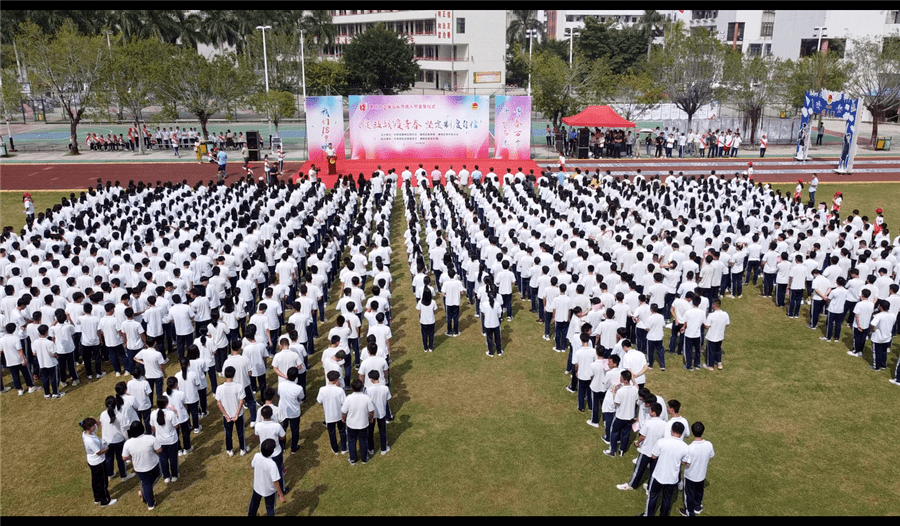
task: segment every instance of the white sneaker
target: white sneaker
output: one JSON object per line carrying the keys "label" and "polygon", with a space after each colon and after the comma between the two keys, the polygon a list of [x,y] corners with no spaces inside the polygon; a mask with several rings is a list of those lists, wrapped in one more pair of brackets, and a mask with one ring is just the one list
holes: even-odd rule
{"label": "white sneaker", "polygon": [[244,449],[240,450],[240,456],[245,456],[248,451],[247,449]]}
{"label": "white sneaker", "polygon": [[171,482],[171,479],[169,478],[164,478],[164,484],[165,482],[167,484]]}
{"label": "white sneaker", "polygon": [[101,507],[106,507],[111,506],[117,503],[117,499],[112,499],[106,504],[101,504]]}
{"label": "white sneaker", "polygon": [[227,450],[226,452],[229,457],[233,457],[234,453],[232,450]]}
{"label": "white sneaker", "polygon": [[387,449],[383,451],[381,451],[381,455],[385,455],[392,449],[389,447],[387,447]]}
{"label": "white sneaker", "polygon": [[600,427],[598,423],[594,423],[590,420],[587,420],[586,423],[591,426],[597,428],[599,428]]}
{"label": "white sneaker", "polygon": [[73,380],[72,385],[73,387],[79,384],[79,380],[75,379],[77,380]]}
{"label": "white sneaker", "polygon": [[35,392],[38,391],[38,387],[37,386],[33,386],[28,389],[27,393],[30,394]]}
{"label": "white sneaker", "polygon": [[256,423],[257,422],[251,422],[250,425],[251,428],[254,428]]}
{"label": "white sneaker", "polygon": [[120,377],[123,375],[119,372],[116,372],[115,375],[116,377]]}
{"label": "white sneaker", "polygon": [[171,480],[172,483],[177,482],[178,478],[176,477],[172,477]]}
{"label": "white sneaker", "polygon": [[24,394],[24,390],[23,389],[19,389],[18,392],[18,396],[22,396]]}
{"label": "white sneaker", "polygon": [[631,487],[628,483],[627,483],[616,485],[617,489],[625,491],[633,490],[634,488]]}

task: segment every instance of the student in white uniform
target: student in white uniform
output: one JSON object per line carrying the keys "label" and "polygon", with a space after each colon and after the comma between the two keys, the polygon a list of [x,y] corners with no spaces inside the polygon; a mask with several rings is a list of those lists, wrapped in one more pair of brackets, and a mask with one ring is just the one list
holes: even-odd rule
{"label": "student in white uniform", "polygon": [[660,516],[668,516],[671,508],[673,496],[681,476],[681,465],[689,466],[689,454],[688,445],[683,441],[684,423],[676,422],[672,424],[670,434],[661,439],[656,443],[652,452],[652,457],[656,462],[648,488],[648,498],[644,513],[645,517],[655,515],[658,501],[662,495]]}
{"label": "student in white uniform", "polygon": [[132,461],[133,468],[141,481],[141,489],[138,494],[148,506],[148,510],[152,511],[156,504],[153,492],[153,487],[160,477],[159,455],[163,451],[157,438],[152,435],[144,433],[144,427],[142,423],[137,421],[132,423],[128,430],[128,439],[125,443],[123,449],[123,459]]}
{"label": "student in white uniform", "polygon": [[94,418],[87,418],[79,424],[83,430],[82,437],[88,464],[91,472],[91,484],[95,504],[100,504],[102,508],[113,505],[118,501],[111,498],[108,489],[109,476],[107,476],[105,455],[109,449],[109,444],[96,434],[99,428],[98,423]]}
{"label": "student in white uniform", "polygon": [[[340,385],[341,375],[340,371],[329,371],[326,375],[327,384],[320,389],[316,399],[323,407],[325,421],[329,436],[332,452],[336,455],[348,453],[346,426],[342,419],[341,408],[346,397],[344,390]],[[340,445],[337,439],[338,433],[340,437]]]}
{"label": "student in white uniform", "polygon": [[169,403],[168,397],[160,394],[157,398],[157,409],[151,413],[150,421],[153,434],[159,442],[161,449],[159,456],[162,475],[165,483],[176,482],[179,474],[178,463],[178,438],[176,429],[177,417],[172,409],[168,409]]}
{"label": "student in white uniform", "polygon": [[281,479],[282,474],[275,461],[271,458],[276,448],[275,440],[270,438],[265,440],[260,446],[260,450],[251,461],[251,466],[254,470],[253,490],[248,510],[248,516],[256,516],[261,500],[265,500],[267,516],[275,516],[275,495],[277,494],[282,503],[286,502],[282,489],[278,483]]}
{"label": "student in white uniform", "polygon": [[697,421],[690,427],[695,438],[688,447],[689,464],[684,471],[684,507],[679,509],[682,516],[693,516],[700,513],[703,508],[702,503],[709,461],[715,456],[713,445],[703,438],[705,427],[702,422]]}

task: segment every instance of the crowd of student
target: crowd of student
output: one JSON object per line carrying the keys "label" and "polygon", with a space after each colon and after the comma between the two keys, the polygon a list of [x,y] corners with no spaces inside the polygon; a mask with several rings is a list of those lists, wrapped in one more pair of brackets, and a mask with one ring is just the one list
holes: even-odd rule
{"label": "crowd of student", "polygon": [[[144,124],[139,127],[135,124],[128,128],[127,133],[107,134],[88,133],[85,139],[85,144],[90,150],[101,151],[135,151],[139,149],[139,144],[142,140],[146,149],[173,150],[177,153],[178,149],[192,149],[201,141],[203,136],[202,131],[194,127],[157,127],[150,129]],[[243,132],[233,132],[229,129],[216,131],[209,130],[205,140],[213,143],[215,148],[219,150],[240,150],[246,143]]]}
{"label": "crowd of student", "polygon": [[[578,133],[589,134],[588,149],[591,159],[607,158],[640,157],[640,148],[642,144],[647,157],[665,158],[678,158],[691,157],[708,158],[737,157],[741,146],[744,142],[739,129],[735,130],[708,129],[704,132],[698,129],[685,130],[656,127],[652,132],[648,130],[644,134],[619,129],[583,128],[580,132],[573,127],[567,131],[565,126],[553,132],[548,124],[545,133],[548,147],[552,147],[556,140],[556,150],[563,156],[577,157],[579,153]],[[766,134],[762,134],[758,141],[760,157],[764,157],[768,142]]]}
{"label": "crowd of student", "polygon": [[[230,185],[216,184],[99,185],[39,215],[18,235],[7,228],[0,237],[0,331],[0,351],[20,396],[34,392],[38,378],[48,400],[66,395],[65,387],[101,378],[111,371],[123,379],[103,402],[104,412],[81,422],[96,504],[113,505],[107,487],[116,467],[122,480],[137,474],[141,481],[140,497],[151,510],[157,505],[152,488],[161,475],[166,483],[178,482],[180,458],[192,452],[191,435],[201,433],[211,395],[222,414],[227,454],[234,455],[232,436],[237,431],[240,456],[248,452],[243,415],[246,409],[261,443],[274,438],[274,452],[262,447],[262,457],[274,459],[282,473],[286,429],[291,431],[291,453],[297,453],[300,410],[305,399],[310,356],[322,349],[322,365],[327,378],[316,400],[324,406],[334,452],[348,454],[354,464],[359,441],[363,464],[368,461],[375,427],[379,428],[382,455],[389,450],[384,424],[389,420],[390,271],[389,222],[396,188],[382,173],[381,185],[345,178],[329,193],[322,183],[303,174],[297,184],[264,185],[245,178]],[[328,334],[328,347],[315,348],[331,284],[338,279],[343,290],[336,326]],[[253,490],[270,505],[269,484],[257,477]],[[360,351],[361,323],[368,323],[368,337]],[[368,276],[373,277],[370,299],[362,291]],[[266,472],[266,461],[253,459],[257,473]],[[360,378],[350,379],[354,354]],[[125,463],[130,457],[134,474],[128,474]],[[279,492],[288,490],[279,475]],[[346,247],[350,255],[340,264]]]}
{"label": "crowd of student", "polygon": [[[414,178],[407,168],[402,180],[419,182],[417,201],[409,184],[403,188],[407,222],[406,245],[426,353],[434,350],[434,290],[443,295],[448,337],[458,334],[459,300],[463,290],[481,319],[489,356],[502,355],[499,335],[503,309],[511,321],[513,283],[538,317],[556,352],[568,352],[567,373],[574,375],[567,389],[578,394],[578,410],[593,409],[588,425],[600,426],[598,412],[603,412],[606,439],[619,437],[633,417],[614,423],[621,408],[610,389],[623,378],[606,372],[621,363],[640,384],[657,359],[664,372],[666,352],[681,356],[685,370],[722,370],[722,344],[730,318],[721,308],[723,298],[741,297],[743,285],[763,271],[763,296],[776,295],[776,305],[784,306],[784,291],[794,290],[789,317],[798,317],[804,293],[811,307],[809,327],[815,328],[825,303],[835,312],[830,318],[837,332],[845,317],[855,330],[850,354],[861,357],[866,339],[873,339],[873,370],[883,370],[897,324],[897,251],[880,214],[874,225],[857,212],[841,223],[839,195],[832,209],[806,207],[796,198],[753,183],[746,172],[727,181],[712,174],[706,178],[688,178],[671,173],[664,180],[647,180],[640,172],[629,182],[598,173],[542,174],[535,194],[528,175],[507,173],[501,189],[492,168],[485,177],[464,170],[446,174],[427,177],[421,165]],[[845,271],[854,277],[854,295],[843,293]],[[420,248],[423,229],[435,287]],[[664,349],[664,326],[671,322],[668,349]],[[629,443],[627,434],[617,442]],[[857,277],[861,271],[869,285]]]}
{"label": "crowd of student", "polygon": [[[190,433],[200,433],[210,387],[223,414],[227,451],[232,454],[232,429],[236,427],[242,456],[246,450],[242,414],[246,405],[256,426],[256,391],[269,406],[276,395],[298,403],[279,403],[272,418],[293,432],[305,392],[306,375],[332,280],[340,279],[339,315],[321,360],[328,383],[319,393],[333,451],[367,463],[375,426],[380,428],[382,455],[388,451],[383,425],[391,418],[386,394],[369,383],[389,385],[390,335],[389,221],[398,174],[378,171],[369,182],[341,177],[333,193],[305,175],[298,185],[263,186],[242,180],[231,185],[100,186],[39,216],[20,237],[6,229],[0,240],[0,274],[4,279],[0,348],[20,395],[39,372],[46,397],[61,396],[54,377],[78,379],[75,363],[79,352],[89,379],[101,375],[107,356],[117,375],[133,376],[105,401],[110,424],[99,419],[108,475],[126,435],[163,434],[157,453],[164,478],[178,479],[178,452],[190,453]],[[461,299],[464,294],[479,316],[489,356],[502,356],[502,316],[529,315],[513,307],[514,289],[537,317],[554,352],[567,352],[566,369],[579,411],[591,410],[588,425],[602,428],[610,457],[626,453],[634,421],[640,447],[633,479],[621,489],[635,488],[649,467],[648,513],[654,513],[657,499],[670,499],[673,468],[689,462],[684,484],[705,479],[704,450],[692,455],[669,440],[687,437],[688,425],[651,430],[642,425],[680,407],[646,391],[646,378],[656,363],[666,372],[666,354],[677,356],[687,371],[723,369],[722,344],[730,318],[721,308],[724,298],[742,297],[742,286],[763,273],[762,294],[783,305],[790,289],[789,317],[797,318],[806,294],[813,329],[827,304],[827,340],[838,341],[843,322],[855,330],[851,353],[861,357],[867,338],[873,341],[873,370],[886,368],[886,355],[898,326],[898,246],[880,215],[873,225],[856,211],[842,222],[839,209],[814,209],[739,174],[733,178],[669,176],[648,180],[639,172],[629,181],[598,173],[540,174],[536,188],[524,173],[485,174],[465,170],[428,177],[421,165],[414,176],[406,167],[401,191],[408,227],[404,237],[425,352],[433,352],[437,299],[444,303],[448,337],[458,336]],[[166,380],[166,395],[161,396],[165,358],[175,350],[181,371]],[[152,509],[153,469],[139,472],[145,482],[142,497]],[[268,388],[266,358],[272,356],[279,389]],[[691,515],[702,508],[695,492],[682,510]],[[92,428],[85,420],[85,445],[90,462]],[[153,388],[165,404],[151,415]],[[362,319],[369,324],[366,344],[359,348]],[[355,358],[361,378],[351,381],[351,361]],[[280,386],[296,383],[298,389],[283,397]],[[260,486],[259,498],[273,498],[276,492]],[[368,275],[375,282],[368,300],[364,292]],[[653,457],[667,466],[657,476]],[[282,404],[292,408],[290,417],[280,414]],[[340,254],[351,249],[339,272]],[[667,349],[663,328],[671,322]]]}

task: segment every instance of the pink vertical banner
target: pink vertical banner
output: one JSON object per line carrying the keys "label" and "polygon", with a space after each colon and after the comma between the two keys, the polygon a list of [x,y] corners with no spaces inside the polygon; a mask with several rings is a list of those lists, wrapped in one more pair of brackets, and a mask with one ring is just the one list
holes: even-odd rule
{"label": "pink vertical banner", "polygon": [[323,96],[321,97],[307,97],[306,104],[307,139],[309,154],[309,160],[315,162],[326,162],[325,151],[330,142],[338,159],[346,159],[344,140],[343,111],[342,96]]}
{"label": "pink vertical banner", "polygon": [[495,96],[495,122],[494,145],[495,158],[512,160],[523,159],[530,159],[531,130],[531,96]]}

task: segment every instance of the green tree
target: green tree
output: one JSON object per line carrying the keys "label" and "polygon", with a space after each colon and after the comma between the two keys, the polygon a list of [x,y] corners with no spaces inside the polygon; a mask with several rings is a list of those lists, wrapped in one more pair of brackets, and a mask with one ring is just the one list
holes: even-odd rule
{"label": "green tree", "polygon": [[650,74],[644,71],[631,71],[615,78],[616,87],[615,98],[617,111],[627,120],[631,120],[641,113],[657,108],[664,97],[663,91],[659,84],[654,81]]}
{"label": "green tree", "polygon": [[878,133],[878,123],[883,121],[887,112],[900,106],[900,50],[893,46],[885,46],[882,50],[877,42],[870,40],[854,40],[852,48],[847,53],[849,61],[853,68],[846,85],[847,90],[854,98],[860,98],[861,102],[872,115],[873,128],[871,138],[871,144],[875,144]]}
{"label": "green tree", "polygon": [[103,76],[104,66],[108,60],[109,52],[105,39],[99,36],[85,36],[79,33],[74,23],[67,20],[56,34],[50,35],[46,34],[34,23],[23,24],[19,39],[22,43],[33,91],[37,92],[50,91],[53,97],[61,103],[64,116],[69,121],[71,150],[74,155],[78,154],[77,126],[94,100]]}
{"label": "green tree", "polygon": [[778,90],[792,108],[803,108],[805,91],[817,91],[823,88],[833,91],[842,91],[849,76],[850,66],[847,61],[843,61],[834,53],[817,53],[801,58],[796,61],[786,61],[776,69],[776,80],[779,86]]}
{"label": "green tree", "polygon": [[305,39],[304,44],[310,55],[321,55],[325,46],[334,44],[337,34],[337,28],[332,22],[330,11],[326,10],[311,10],[304,11],[299,23],[299,27],[304,30]]}
{"label": "green tree", "polygon": [[744,117],[743,129],[750,129],[749,137],[751,145],[755,139],[755,134],[765,106],[771,102],[777,89],[776,78],[776,72],[779,68],[779,60],[771,56],[744,56],[736,51],[729,50],[726,56],[723,75],[723,82],[728,92],[727,97],[733,102]]}
{"label": "green tree", "polygon": [[510,45],[515,42],[519,43],[523,49],[527,50],[528,42],[528,30],[536,30],[537,34],[532,37],[539,37],[541,41],[545,41],[545,28],[543,23],[537,19],[537,10],[509,10],[510,20],[507,27],[507,43]]}
{"label": "green tree", "polygon": [[417,80],[420,68],[415,59],[415,47],[406,36],[402,36],[385,28],[383,24],[380,23],[353,38],[350,43],[344,46],[343,56],[348,72],[348,83],[352,90],[359,92],[371,92],[379,89],[385,94],[393,94],[408,90]]}
{"label": "green tree", "polygon": [[306,68],[307,92],[307,96],[342,95],[348,93],[348,87],[347,80],[349,73],[343,61],[321,60],[307,63]]}
{"label": "green tree", "polygon": [[542,52],[532,56],[532,87],[533,107],[542,113],[545,117],[551,121],[554,127],[559,126],[562,117],[572,113],[578,106],[576,91],[579,82],[580,72],[575,68],[569,67],[566,61],[552,53]]}
{"label": "green tree", "polygon": [[722,79],[726,47],[715,36],[706,31],[700,31],[686,36],[682,23],[677,23],[665,37],[663,49],[654,49],[648,62],[648,67],[654,79],[665,91],[672,102],[688,115],[688,129],[690,129],[693,117],[700,107],[717,99],[722,93],[720,86]]}
{"label": "green tree", "polygon": [[160,102],[179,105],[198,118],[204,138],[207,134],[207,124],[212,115],[243,99],[254,89],[257,80],[250,68],[245,65],[236,65],[234,55],[220,55],[210,59],[198,54],[192,50],[181,50],[176,56],[165,64],[167,81],[155,89]]}
{"label": "green tree", "polygon": [[[166,65],[178,54],[178,48],[170,44],[162,42],[154,38],[133,39],[115,46],[110,58],[105,64],[104,75],[104,84],[109,88],[108,93],[113,94],[122,107],[129,111],[134,121],[139,123],[143,120],[142,115],[143,108],[150,104],[150,97],[153,92],[170,81],[168,75],[170,71]],[[145,154],[143,140],[139,140],[140,154]],[[138,126],[140,132],[142,127]]]}
{"label": "green tree", "polygon": [[583,53],[587,59],[591,61],[601,59],[607,62],[612,72],[616,74],[622,74],[628,69],[646,60],[646,44],[652,32],[649,28],[637,25],[617,29],[614,21],[600,22],[592,17],[586,17],[584,28],[576,38],[574,47]]}
{"label": "green tree", "polygon": [[271,120],[275,128],[275,135],[278,136],[278,125],[283,119],[291,117],[297,112],[296,101],[293,94],[287,91],[278,91],[270,90],[268,93],[263,90],[250,96],[249,101],[250,105],[257,113],[264,114]]}
{"label": "green tree", "polygon": [[0,108],[1,115],[8,119],[13,118],[20,109],[25,99],[23,93],[22,87],[18,80],[15,70],[11,68],[2,69],[2,77],[0,77]]}
{"label": "green tree", "polygon": [[507,47],[506,60],[506,84],[513,85],[523,86],[527,85],[529,67],[527,47],[524,51],[518,42],[513,42]]}
{"label": "green tree", "polygon": [[600,105],[609,104],[616,93],[616,79],[607,60],[601,59],[590,61],[580,56],[577,65],[579,69],[580,81],[576,94],[576,98],[579,106],[584,107],[592,105]]}

